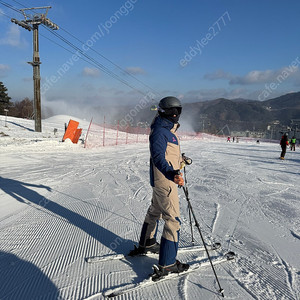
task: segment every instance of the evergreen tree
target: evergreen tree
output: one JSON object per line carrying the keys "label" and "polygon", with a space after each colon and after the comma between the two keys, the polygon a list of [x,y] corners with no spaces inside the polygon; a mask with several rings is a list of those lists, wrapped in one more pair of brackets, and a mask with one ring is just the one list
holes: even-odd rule
{"label": "evergreen tree", "polygon": [[7,109],[11,104],[10,99],[12,98],[7,95],[7,89],[4,85],[3,82],[0,82],[0,113],[2,114],[4,113],[4,109]]}

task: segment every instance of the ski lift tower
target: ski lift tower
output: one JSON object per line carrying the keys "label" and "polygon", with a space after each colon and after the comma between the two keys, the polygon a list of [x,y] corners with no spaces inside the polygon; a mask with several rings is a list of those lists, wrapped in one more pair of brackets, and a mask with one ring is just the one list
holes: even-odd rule
{"label": "ski lift tower", "polygon": [[294,131],[294,135],[296,138],[297,132],[300,132],[300,119],[292,119],[291,122],[291,131]]}
{"label": "ski lift tower", "polygon": [[21,21],[15,19],[11,19],[12,22],[30,31],[33,30],[33,61],[28,63],[32,65],[33,69],[34,95],[34,106],[35,128],[36,132],[42,132],[41,119],[41,104],[40,81],[40,63],[41,65],[39,54],[39,44],[38,27],[41,23],[53,30],[59,29],[58,25],[57,25],[47,18],[48,11],[52,6],[44,6],[46,7],[41,7],[25,8],[20,10],[23,14],[25,19]]}

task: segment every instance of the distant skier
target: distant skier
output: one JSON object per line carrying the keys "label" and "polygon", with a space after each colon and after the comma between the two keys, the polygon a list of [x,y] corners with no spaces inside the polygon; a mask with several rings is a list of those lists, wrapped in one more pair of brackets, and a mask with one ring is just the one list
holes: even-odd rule
{"label": "distant skier", "polygon": [[230,136],[228,136],[227,141],[227,142],[231,142],[231,140]]}
{"label": "distant skier", "polygon": [[282,150],[280,157],[280,159],[284,160],[284,159],[286,152],[287,146],[289,145],[288,136],[286,132],[282,137],[280,141],[280,143]]}
{"label": "distant skier", "polygon": [[291,140],[291,144],[290,142],[291,146],[291,152],[292,150],[295,151],[296,139],[294,135]]}
{"label": "distant skier", "polygon": [[235,141],[235,137],[232,138],[233,144]]}
{"label": "distant skier", "polygon": [[[151,131],[149,139],[150,143],[150,181],[153,191],[151,204],[147,212],[141,232],[138,249],[137,247],[128,254],[132,256],[148,252],[159,253],[159,275],[164,276],[170,273],[179,273],[185,271],[189,268],[189,264],[184,264],[176,260],[178,245],[180,226],[180,216],[178,192],[177,186],[184,186],[184,179],[178,173],[182,160],[182,156],[180,151],[179,140],[176,134],[179,125],[178,121],[181,113],[182,107],[179,99],[172,97],[165,97],[159,102],[158,113],[151,125]],[[160,246],[156,240],[158,221],[161,217],[165,222]]]}

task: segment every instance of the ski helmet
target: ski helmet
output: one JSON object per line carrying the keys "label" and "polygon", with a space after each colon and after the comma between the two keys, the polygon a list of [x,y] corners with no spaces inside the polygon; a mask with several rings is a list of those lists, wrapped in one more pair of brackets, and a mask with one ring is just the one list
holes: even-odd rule
{"label": "ski helmet", "polygon": [[171,108],[182,108],[182,106],[180,100],[177,98],[172,96],[168,96],[160,100],[159,104],[159,108],[163,110]]}
{"label": "ski helmet", "polygon": [[181,114],[182,108],[180,100],[175,97],[169,96],[160,100],[158,110],[159,115],[162,117],[167,119],[173,123],[178,123],[179,118]]}

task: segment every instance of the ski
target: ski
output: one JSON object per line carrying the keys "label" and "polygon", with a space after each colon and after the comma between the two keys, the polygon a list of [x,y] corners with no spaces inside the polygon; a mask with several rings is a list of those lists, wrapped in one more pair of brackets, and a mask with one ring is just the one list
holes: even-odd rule
{"label": "ski", "polygon": [[[85,260],[88,263],[100,263],[112,260],[117,260],[135,258],[133,257],[140,256],[156,257],[159,255],[154,253],[148,252],[134,256],[132,256],[121,254],[111,254],[100,256],[96,256],[86,257]],[[187,247],[179,248],[177,253],[182,253],[196,251],[205,251],[205,250],[204,246],[189,246]],[[207,249],[211,251],[212,250],[216,250],[220,248],[222,244],[218,243],[214,243],[210,245],[207,245]]]}
{"label": "ski", "polygon": [[[108,298],[115,297],[121,295],[147,287],[155,285],[155,284],[169,280],[176,279],[181,276],[184,276],[188,274],[208,266],[210,266],[210,262],[208,260],[203,262],[198,262],[191,264],[188,270],[181,273],[172,273],[166,276],[165,276],[158,280],[154,281],[152,278],[153,274],[148,278],[141,281],[137,283],[130,283],[124,286],[119,287],[112,289],[107,290],[102,293],[103,296]],[[235,256],[235,252],[229,252],[226,254],[212,259],[213,266],[219,264],[229,261],[234,260]],[[158,266],[153,266],[156,267]]]}

